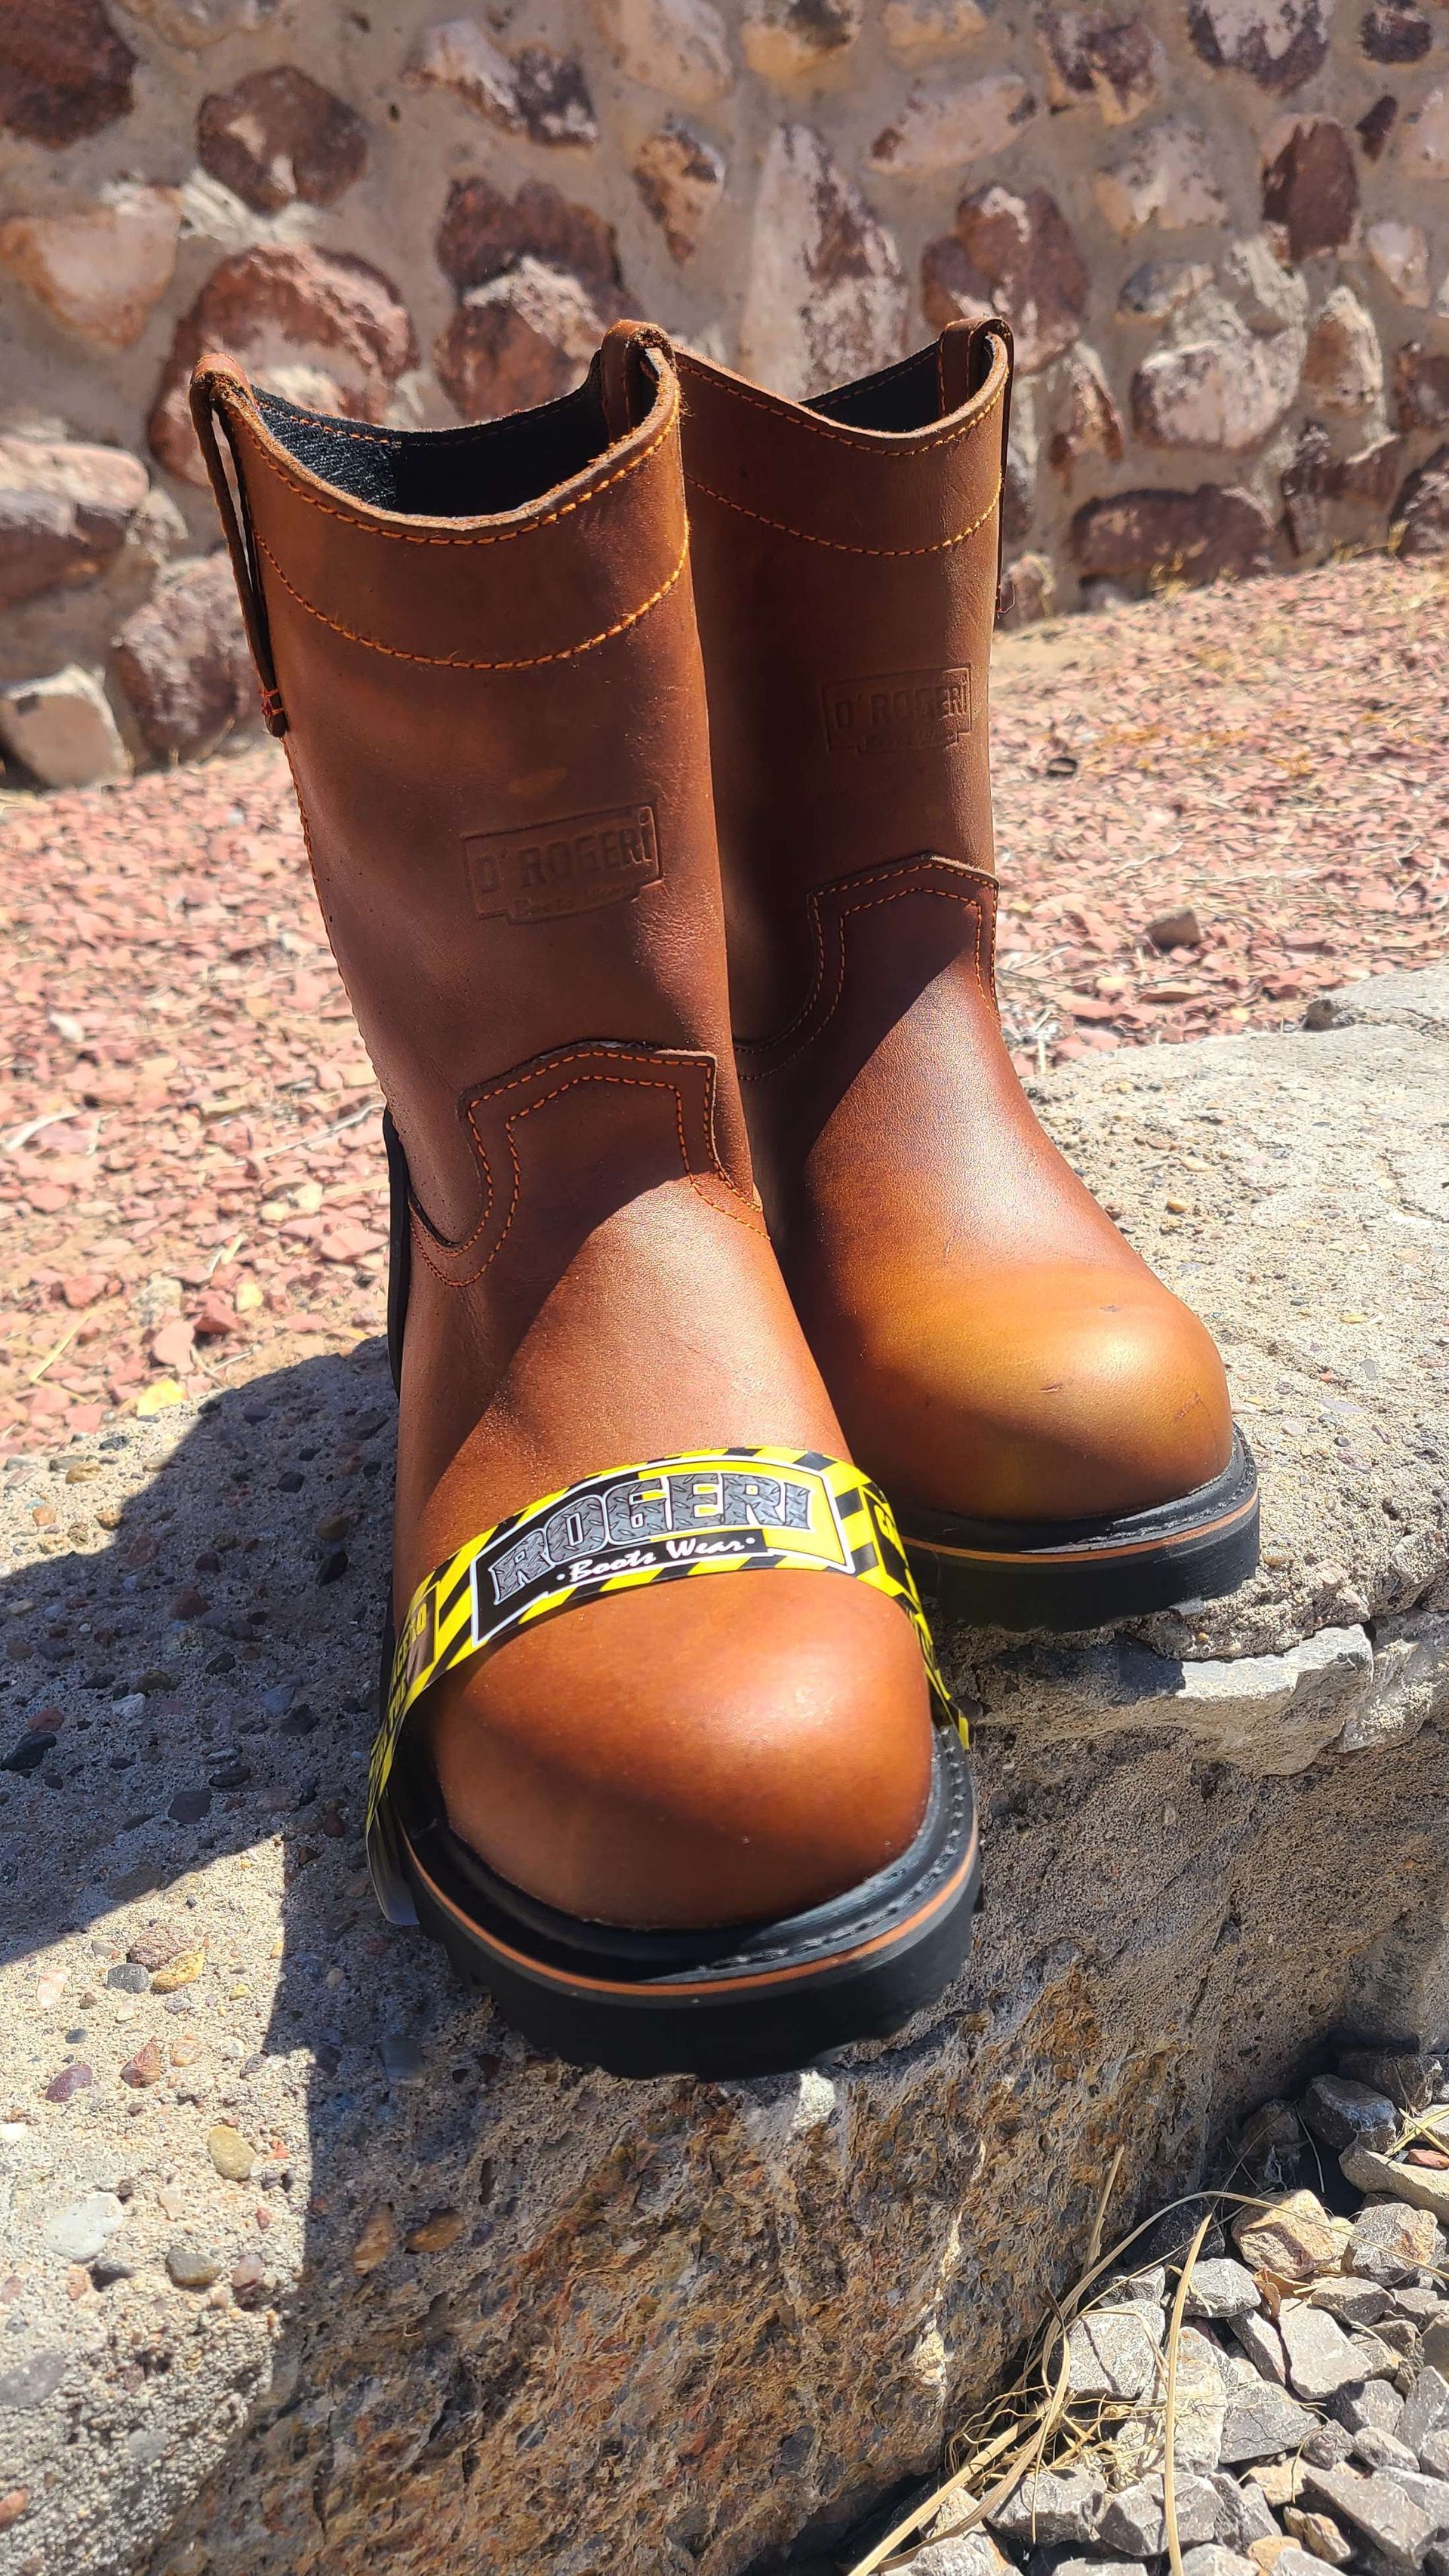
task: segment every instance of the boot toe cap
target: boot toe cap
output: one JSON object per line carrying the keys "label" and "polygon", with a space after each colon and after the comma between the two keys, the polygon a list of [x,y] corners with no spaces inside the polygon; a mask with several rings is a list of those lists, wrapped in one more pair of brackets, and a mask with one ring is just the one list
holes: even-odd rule
{"label": "boot toe cap", "polygon": [[1196,1316],[1152,1276],[1075,1267],[1063,1272],[1009,1271],[974,1279],[969,1298],[953,1297],[934,1313],[915,1305],[909,1337],[879,1356],[858,1412],[834,1390],[854,1446],[887,1489],[944,1512],[1010,1520],[1065,1521],[1130,1513],[1189,1494],[1222,1472],[1232,1455],[1232,1414],[1224,1369],[1213,1339]]}
{"label": "boot toe cap", "polygon": [[539,1899],[584,1919],[656,1928],[781,1919],[857,1885],[896,1858],[919,1828],[929,1791],[932,1719],[919,1645],[900,1607],[863,1585],[822,1574],[778,1571],[753,1579],[716,1577],[624,1593],[580,1605],[514,1638],[492,1658],[439,1684],[429,1725],[432,1755],[453,1830],[503,1876]]}

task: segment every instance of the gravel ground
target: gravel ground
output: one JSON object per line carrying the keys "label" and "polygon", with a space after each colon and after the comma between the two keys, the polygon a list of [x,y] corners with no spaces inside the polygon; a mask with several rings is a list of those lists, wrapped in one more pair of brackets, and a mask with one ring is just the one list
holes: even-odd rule
{"label": "gravel ground", "polygon": [[[259,1374],[348,1349],[383,1324],[386,1199],[375,1117],[380,1101],[323,936],[281,751],[268,743],[117,790],[0,798],[12,1059],[0,1176],[5,1225],[0,1445],[20,1455],[98,1430],[118,1407],[149,1415]],[[1439,648],[1449,573],[1377,558],[1160,600],[1006,639],[1000,650],[994,723],[1003,909],[1001,990],[1008,1031],[1024,1070],[1095,1050],[1297,1022],[1315,994],[1371,971],[1429,963],[1444,955],[1449,882],[1439,851],[1449,802],[1449,660]],[[87,1515],[62,1501],[35,1506],[46,1549],[85,1538]],[[1154,944],[1148,925],[1187,911],[1186,946]]]}

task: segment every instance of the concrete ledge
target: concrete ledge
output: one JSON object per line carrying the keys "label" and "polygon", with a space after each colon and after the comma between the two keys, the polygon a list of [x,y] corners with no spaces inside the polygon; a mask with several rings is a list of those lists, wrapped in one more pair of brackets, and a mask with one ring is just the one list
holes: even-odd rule
{"label": "concrete ledge", "polygon": [[[0,1870],[15,1938],[0,1988],[10,2045],[0,2131],[0,2488],[27,2495],[0,2539],[3,2576],[360,2576],[527,2569],[554,2576],[740,2576],[822,2543],[905,2474],[921,2471],[1080,2256],[1103,2173],[1124,2148],[1113,2222],[1195,2178],[1233,2116],[1296,2078],[1330,2031],[1449,2037],[1449,1203],[1449,1040],[1442,1019],[1384,1015],[1366,986],[1334,1029],[1105,1057],[1043,1085],[1043,1114],[1140,1244],[1221,1333],[1265,1483],[1265,1568],[1238,1599],[1065,1644],[951,1632],[944,1646],[978,1704],[988,1892],[978,1948],[962,1985],[905,2037],[843,2069],[752,2087],[611,2084],[535,2057],[415,1939],[387,1935],[362,1884],[359,1826],[386,1521],[387,1392],[377,1349],[260,1382],[210,1413],[133,1426],[83,1487],[10,1475],[0,1607],[36,1651],[11,1664],[3,1753],[52,1705],[64,1720],[35,1772],[0,1774]],[[91,1534],[49,1553],[30,1516],[38,1490],[83,1504]],[[316,1584],[318,1518],[356,1513],[344,1579]],[[211,1604],[170,1613],[186,1583]]]}

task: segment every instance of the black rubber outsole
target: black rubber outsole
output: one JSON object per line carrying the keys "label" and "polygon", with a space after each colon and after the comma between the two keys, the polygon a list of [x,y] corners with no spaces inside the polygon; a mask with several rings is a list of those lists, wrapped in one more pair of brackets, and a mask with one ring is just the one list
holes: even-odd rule
{"label": "black rubber outsole", "polygon": [[979,1878],[974,1806],[966,1754],[955,1735],[939,1728],[926,1818],[910,1848],[876,1877],[827,1904],[773,1924],[682,1932],[638,1932],[585,1922],[538,1903],[498,1877],[450,1831],[425,1762],[418,1755],[400,1764],[393,1796],[393,1851],[424,1930],[442,1943],[456,1969],[498,2000],[512,2025],[540,2049],[572,2063],[628,2078],[674,2075],[737,2080],[797,2070],[860,2040],[889,2036],[944,1990],[967,1956]]}
{"label": "black rubber outsole", "polygon": [[1136,1514],[1072,1523],[1021,1524],[918,1513],[901,1534],[917,1580],[948,1615],[977,1626],[1012,1630],[1079,1631],[1232,1592],[1257,1568],[1259,1553],[1259,1505],[1255,1462],[1241,1431],[1235,1431],[1233,1457],[1221,1475],[1187,1496]]}

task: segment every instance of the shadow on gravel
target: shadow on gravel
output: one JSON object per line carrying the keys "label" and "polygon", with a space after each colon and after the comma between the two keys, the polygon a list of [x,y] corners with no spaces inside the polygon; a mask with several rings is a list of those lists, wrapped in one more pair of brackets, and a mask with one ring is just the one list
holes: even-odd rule
{"label": "shadow on gravel", "polygon": [[[197,1410],[128,1422],[5,1470],[12,1526],[49,1507],[73,1550],[35,1557],[0,1580],[0,1881],[10,1933],[6,1954],[39,1949],[154,1896],[161,1900],[218,1860],[268,1846],[283,1864],[289,1935],[273,2020],[321,2036],[322,2005],[303,2004],[290,1966],[294,1923],[355,1894],[360,1928],[385,1936],[380,1916],[364,1914],[363,1787],[376,1710],[377,1650],[389,1553],[394,1408],[382,1342],[367,1342],[346,1358],[320,1358],[219,1393]],[[100,1512],[117,1519],[107,1545],[96,1522]]]}
{"label": "shadow on gravel", "polygon": [[[339,2261],[328,2287],[358,2288],[369,2162],[397,2203],[395,2274],[426,2269],[400,2242],[448,2202],[438,2246],[478,2225],[478,2147],[528,2055],[421,1935],[389,1931],[372,1897],[363,1848],[365,1780],[375,1718],[379,1633],[389,1558],[394,1406],[382,1343],[372,1342],[220,1392],[197,1411],[129,1422],[5,1470],[11,1532],[50,1508],[73,1549],[24,1562],[0,1581],[0,1898],[7,2033],[0,2118],[62,2198],[121,2185],[127,2217],[113,2244],[133,2273],[113,2280],[101,2259],[67,2311],[63,2268],[28,2227],[17,2227],[0,2262],[20,2283],[0,2312],[0,2374],[90,2318],[107,2326],[120,2385],[170,2368],[165,2335],[125,2360],[127,2317],[141,2292],[171,2302],[177,2353],[198,2310],[166,2277],[167,2248],[179,2235],[202,2240],[242,2306],[293,2312],[302,2269]],[[214,2124],[234,2126],[264,2159],[243,2188],[220,2179],[207,2148]],[[271,2412],[284,2405],[298,2364],[287,2339],[249,2374],[254,2394],[272,2368]],[[117,1520],[103,1547],[97,1514]]]}

